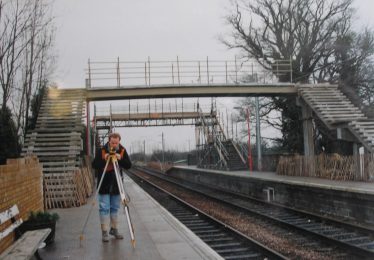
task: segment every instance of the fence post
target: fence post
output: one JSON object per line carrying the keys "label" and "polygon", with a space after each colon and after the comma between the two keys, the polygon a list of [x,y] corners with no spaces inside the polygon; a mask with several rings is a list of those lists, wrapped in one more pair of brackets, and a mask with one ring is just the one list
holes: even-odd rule
{"label": "fence post", "polygon": [[235,83],[238,84],[237,69],[237,58],[235,54]]}
{"label": "fence post", "polygon": [[200,61],[198,61],[198,70],[199,74],[198,81],[199,79],[199,84],[201,84],[201,70]]}
{"label": "fence post", "polygon": [[91,72],[90,63],[90,59],[88,59],[88,82],[87,87],[90,88],[91,88]]}
{"label": "fence post", "polygon": [[128,106],[129,104],[128,116],[129,122],[128,120],[128,125],[130,125],[131,110],[131,104],[130,106],[131,99],[127,100],[129,101]]}
{"label": "fence post", "polygon": [[208,55],[206,61],[207,76],[207,83],[209,86],[209,62]]}
{"label": "fence post", "polygon": [[148,75],[149,87],[151,84],[151,78],[150,69],[151,71],[150,62],[150,58],[148,55]]}
{"label": "fence post", "polygon": [[172,62],[172,84],[174,85],[175,84],[174,79],[174,66]]}
{"label": "fence post", "polygon": [[292,60],[292,56],[290,56],[290,74],[291,84],[293,81],[293,75]]}
{"label": "fence post", "polygon": [[120,64],[119,57],[117,57],[117,87],[120,88]]}
{"label": "fence post", "polygon": [[147,64],[145,61],[144,65],[145,79],[145,85],[147,86],[148,85],[147,72]]}
{"label": "fence post", "polygon": [[180,71],[179,62],[179,58],[177,55],[177,68],[178,82],[179,86],[180,84]]}
{"label": "fence post", "polygon": [[228,83],[228,79],[227,70],[227,61],[225,61],[225,71],[226,85]]}

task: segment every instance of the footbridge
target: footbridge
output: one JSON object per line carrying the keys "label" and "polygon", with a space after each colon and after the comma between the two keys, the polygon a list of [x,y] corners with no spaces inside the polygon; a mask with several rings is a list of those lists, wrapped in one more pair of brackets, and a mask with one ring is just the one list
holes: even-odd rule
{"label": "footbridge", "polygon": [[[231,155],[238,152],[238,148],[225,136],[219,121],[212,111],[205,112],[200,108],[175,112],[166,110],[146,113],[138,111],[120,115],[116,118],[108,114],[91,121],[94,111],[90,111],[89,102],[113,100],[158,99],[177,97],[228,97],[269,96],[294,96],[302,109],[305,155],[314,155],[313,143],[313,118],[318,117],[327,129],[335,134],[336,138],[354,143],[355,147],[364,146],[368,153],[374,153],[374,120],[369,118],[342,93],[337,86],[323,84],[319,85],[308,84],[278,83],[276,79],[285,75],[292,77],[290,65],[276,61],[269,72],[257,71],[254,65],[237,61],[181,61],[177,57],[177,61],[161,62],[151,61],[128,63],[119,61],[113,62],[89,62],[86,77],[86,87],[77,89],[66,89],[50,88],[43,99],[37,122],[36,128],[28,133],[23,150],[24,154],[33,153],[37,155],[42,163],[45,178],[46,200],[51,201],[49,208],[61,205],[60,201],[64,201],[64,205],[74,205],[78,188],[73,172],[81,165],[82,142],[86,142],[89,152],[91,145],[91,130],[98,122],[121,121],[124,126],[149,126],[152,120],[154,126],[161,125],[169,120],[183,120],[192,119],[202,135],[202,144],[215,149],[214,154],[203,151],[202,156],[205,162],[211,161],[207,156],[215,156],[217,166],[225,169],[236,168],[229,162],[245,163],[245,158],[233,159]],[[83,133],[84,124],[88,125],[86,134]]]}

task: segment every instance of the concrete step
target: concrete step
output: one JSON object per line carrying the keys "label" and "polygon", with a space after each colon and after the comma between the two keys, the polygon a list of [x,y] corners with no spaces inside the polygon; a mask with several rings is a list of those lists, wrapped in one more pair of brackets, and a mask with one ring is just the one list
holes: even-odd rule
{"label": "concrete step", "polygon": [[60,151],[71,151],[69,152],[76,151],[81,151],[82,149],[82,147],[78,146],[56,146],[52,147],[30,147],[24,148],[21,150],[26,152],[28,151],[32,151],[36,153],[40,152],[44,152],[51,151],[49,152]]}
{"label": "concrete step", "polygon": [[78,132],[83,130],[83,127],[74,127],[58,128],[50,127],[48,128],[42,128],[31,130],[31,132],[42,133],[66,133],[68,134],[70,132]]}

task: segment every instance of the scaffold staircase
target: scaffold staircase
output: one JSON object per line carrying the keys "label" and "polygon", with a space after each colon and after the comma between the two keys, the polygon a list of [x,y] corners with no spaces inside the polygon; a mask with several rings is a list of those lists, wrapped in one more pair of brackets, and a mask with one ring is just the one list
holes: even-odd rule
{"label": "scaffold staircase", "polygon": [[85,92],[81,89],[65,89],[49,88],[43,98],[39,112],[35,129],[27,133],[24,147],[22,151],[24,155],[29,154],[36,154],[43,167],[44,193],[45,206],[49,208],[79,206],[87,200],[82,193],[82,185],[93,182],[93,180],[81,180],[88,177],[81,174],[80,168],[82,164],[82,157],[81,153],[83,149],[81,134],[84,128],[82,121],[85,114]]}
{"label": "scaffold staircase", "polygon": [[203,113],[200,107],[198,109],[199,115],[199,119],[196,124],[203,136],[203,143],[199,147],[198,166],[204,168],[210,168],[224,170],[240,170],[246,168],[246,162],[241,153],[236,143],[231,139],[227,138],[213,108],[209,115]]}
{"label": "scaffold staircase", "polygon": [[336,85],[299,85],[298,90],[299,94],[311,108],[324,124],[331,130],[342,128],[348,129],[353,136],[370,152],[374,153],[374,120],[370,119],[343,94]]}

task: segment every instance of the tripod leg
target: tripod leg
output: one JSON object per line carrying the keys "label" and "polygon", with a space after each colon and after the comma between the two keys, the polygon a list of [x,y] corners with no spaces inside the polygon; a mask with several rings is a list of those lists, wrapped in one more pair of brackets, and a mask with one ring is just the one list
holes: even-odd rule
{"label": "tripod leg", "polygon": [[82,246],[82,242],[84,238],[84,234],[85,230],[86,227],[90,216],[93,208],[96,202],[97,197],[103,181],[104,177],[106,173],[106,170],[109,164],[110,158],[111,157],[108,157],[104,170],[97,188],[97,190],[93,199],[93,201],[91,205],[90,209],[87,216],[83,227],[82,230],[80,237],[80,246]]}
{"label": "tripod leg", "polygon": [[95,194],[94,200],[95,199],[96,199],[102,184],[104,177],[106,173],[107,168],[111,159],[111,157],[108,157],[107,162],[106,160],[106,164],[104,168],[103,173],[99,182],[96,193]]}
{"label": "tripod leg", "polygon": [[114,166],[115,174],[119,190],[121,198],[121,201],[126,202],[128,201],[126,197],[126,194],[124,190],[122,179],[119,172],[119,166],[117,161],[115,161]]}
{"label": "tripod leg", "polygon": [[114,162],[114,166],[116,177],[117,183],[119,187],[120,197],[121,195],[121,200],[124,206],[124,209],[128,225],[130,233],[131,241],[133,248],[135,248],[135,237],[131,219],[128,206],[127,204],[127,200],[124,189],[122,180],[119,173],[119,166],[117,161]]}
{"label": "tripod leg", "polygon": [[128,206],[126,205],[128,204],[124,204],[124,209],[126,216],[127,220],[130,233],[131,241],[133,248],[135,248],[135,242],[136,244],[135,238],[134,231],[131,220]]}

